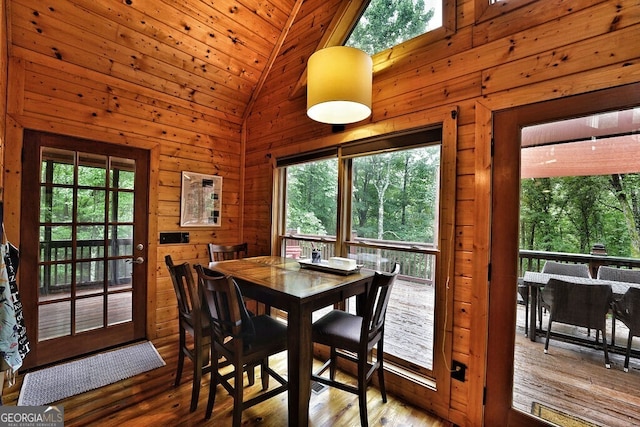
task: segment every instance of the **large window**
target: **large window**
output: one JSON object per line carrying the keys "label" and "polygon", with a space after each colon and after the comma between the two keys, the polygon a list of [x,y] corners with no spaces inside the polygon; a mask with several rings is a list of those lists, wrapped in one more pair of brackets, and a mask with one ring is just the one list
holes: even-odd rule
{"label": "large window", "polygon": [[279,239],[281,253],[295,259],[310,258],[312,248],[320,248],[324,259],[333,256],[350,257],[364,268],[389,272],[397,262],[401,270],[392,294],[387,316],[385,338],[386,356],[397,366],[425,376],[432,376],[434,360],[435,315],[439,254],[442,131],[438,128],[393,138],[349,145],[328,153],[280,160],[278,172],[282,197],[280,204],[282,211]]}

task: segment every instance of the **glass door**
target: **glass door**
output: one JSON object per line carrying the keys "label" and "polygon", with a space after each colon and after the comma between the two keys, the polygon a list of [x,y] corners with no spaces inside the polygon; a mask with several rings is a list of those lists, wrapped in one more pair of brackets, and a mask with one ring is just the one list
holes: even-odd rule
{"label": "glass door", "polygon": [[60,136],[26,131],[25,136],[21,244],[23,259],[21,265],[22,273],[25,313],[32,352],[24,362],[30,366],[40,365],[91,352],[144,337],[146,289],[146,213],[148,181],[148,155],[146,151]]}

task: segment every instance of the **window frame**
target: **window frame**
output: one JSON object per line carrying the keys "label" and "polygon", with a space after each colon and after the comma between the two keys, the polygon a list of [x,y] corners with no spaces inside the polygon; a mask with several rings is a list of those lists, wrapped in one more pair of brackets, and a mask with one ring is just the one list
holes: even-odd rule
{"label": "window frame", "polygon": [[[455,252],[455,215],[457,136],[458,107],[454,106],[427,112],[409,114],[404,122],[406,129],[402,129],[402,124],[395,126],[396,133],[388,134],[383,133],[389,129],[387,121],[366,125],[358,129],[335,136],[321,137],[308,143],[317,147],[336,147],[338,151],[338,218],[335,249],[337,254],[345,254],[349,245],[359,245],[359,242],[350,242],[346,235],[350,229],[350,201],[346,189],[350,189],[347,162],[340,158],[340,153],[344,148],[366,143],[440,127],[441,131],[441,147],[439,205],[438,220],[437,249],[426,246],[417,250],[436,254],[436,297],[434,315],[434,339],[433,368],[428,376],[416,370],[410,370],[390,360],[385,368],[391,379],[386,387],[390,390],[400,392],[409,385],[423,387],[434,407],[449,405],[451,383],[450,372],[453,356],[453,326],[452,317],[446,314],[453,311],[454,266]],[[274,166],[272,254],[284,256],[284,248],[283,243],[288,236],[284,233],[286,197],[283,193],[286,183],[286,175],[276,159]],[[455,360],[467,360],[468,355],[456,355]],[[370,138],[361,138],[365,134]]]}

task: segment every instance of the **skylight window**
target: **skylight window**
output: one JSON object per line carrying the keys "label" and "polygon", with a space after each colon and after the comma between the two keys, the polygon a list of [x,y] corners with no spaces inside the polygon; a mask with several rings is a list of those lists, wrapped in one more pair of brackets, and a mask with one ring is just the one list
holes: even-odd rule
{"label": "skylight window", "polygon": [[402,43],[406,41],[442,26],[442,0],[371,0],[346,42],[345,45],[358,48],[371,55]]}

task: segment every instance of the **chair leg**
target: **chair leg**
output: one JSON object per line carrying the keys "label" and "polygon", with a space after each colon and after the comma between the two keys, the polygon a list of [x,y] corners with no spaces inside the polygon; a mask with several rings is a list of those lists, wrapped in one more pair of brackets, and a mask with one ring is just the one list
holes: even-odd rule
{"label": "chair leg", "polygon": [[219,359],[217,355],[212,354],[211,357],[212,362],[211,371],[211,376],[207,406],[205,414],[205,421],[211,418],[213,408],[215,401],[215,396],[217,387],[218,379],[218,373],[219,365],[218,363]]}
{"label": "chair leg", "polygon": [[183,370],[185,354],[184,353],[185,343],[186,339],[184,330],[181,330],[179,336],[179,350],[177,368],[176,376],[174,384],[174,387],[177,387],[180,383],[182,372]]}
{"label": "chair leg", "polygon": [[196,340],[194,343],[193,360],[193,373],[192,394],[190,408],[190,412],[194,412],[197,408],[201,383],[203,368],[205,366],[209,363],[209,351],[208,346],[202,346],[201,342]]}
{"label": "chair leg", "polygon": [[378,366],[377,370],[378,372],[378,378],[379,384],[382,400],[385,404],[387,401],[386,391],[384,378],[383,357],[383,343],[381,339],[378,344],[376,359]]}
{"label": "chair leg", "polygon": [[359,408],[361,423],[361,427],[368,427],[367,399],[367,377],[366,379],[368,365],[366,356],[358,359],[358,372],[357,376],[358,386],[358,392]]}
{"label": "chair leg", "polygon": [[266,358],[262,360],[261,367],[261,371],[262,389],[266,391],[269,387],[269,378],[270,376],[268,372],[268,367],[269,365],[268,358]]}
{"label": "chair leg", "polygon": [[552,321],[550,316],[546,333],[545,345],[544,349],[544,353],[547,354],[548,352],[548,350],[550,335]]}
{"label": "chair leg", "polygon": [[233,397],[234,401],[233,404],[232,427],[240,427],[241,425],[242,410],[243,404],[243,376],[244,372],[241,366],[235,366],[234,364],[235,371],[233,393]]}
{"label": "chair leg", "polygon": [[251,366],[247,366],[246,369],[248,380],[248,384],[251,386],[255,384],[255,365],[249,365]]}
{"label": "chair leg", "polygon": [[624,368],[624,372],[628,372],[629,371],[628,364],[629,366],[630,353],[632,342],[632,340],[633,336],[631,331],[629,331],[629,333],[625,357]]}
{"label": "chair leg", "polygon": [[335,347],[331,347],[330,354],[330,367],[329,365],[330,371],[330,378],[331,380],[335,380],[335,375],[337,367],[337,351]]}
{"label": "chair leg", "polygon": [[201,382],[202,370],[201,362],[202,363],[201,358],[196,357],[193,361],[193,375],[192,392],[190,408],[190,412],[194,412],[197,407]]}
{"label": "chair leg", "polygon": [[608,346],[606,336],[606,319],[605,317],[605,321],[602,327],[602,339],[605,358],[605,367],[609,370],[611,366],[608,353]]}
{"label": "chair leg", "polygon": [[525,308],[525,336],[528,336],[529,326],[529,290],[527,287],[527,291],[526,298],[524,298]]}

